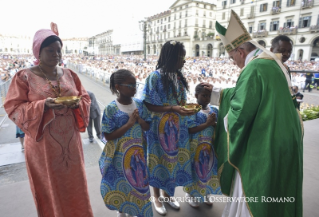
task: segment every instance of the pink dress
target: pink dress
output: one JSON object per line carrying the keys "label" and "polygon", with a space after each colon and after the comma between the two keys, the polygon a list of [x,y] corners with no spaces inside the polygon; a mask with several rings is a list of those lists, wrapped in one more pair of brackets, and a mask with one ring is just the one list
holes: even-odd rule
{"label": "pink dress", "polygon": [[[39,217],[89,217],[93,216],[89,198],[84,163],[82,144],[79,129],[75,118],[73,109],[54,110],[50,109],[44,112],[44,104],[47,97],[56,98],[55,94],[46,80],[32,73],[29,69],[25,69],[18,72],[13,78],[6,99],[4,106],[11,120],[21,129],[25,132],[25,153],[26,163],[30,184]],[[73,72],[63,68],[63,75],[60,80],[62,90],[61,95],[64,96],[81,95],[82,97],[78,111],[80,111],[82,121],[86,127],[89,119],[90,98],[81,83],[77,75]],[[57,85],[56,80],[51,83]]]}

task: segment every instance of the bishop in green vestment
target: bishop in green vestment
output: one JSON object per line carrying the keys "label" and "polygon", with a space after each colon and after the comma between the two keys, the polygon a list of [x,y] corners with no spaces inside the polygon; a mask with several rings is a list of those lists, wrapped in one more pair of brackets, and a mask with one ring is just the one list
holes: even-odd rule
{"label": "bishop in green vestment", "polygon": [[[250,48],[260,46],[252,40],[236,14],[232,11],[229,27],[225,29],[216,22],[216,29],[219,33],[229,55],[242,70],[235,87],[230,89],[225,89],[221,92],[218,122],[216,132],[215,148],[218,158],[218,171],[222,193],[229,196],[238,197],[231,199],[244,200],[242,208],[239,203],[231,208],[231,203],[227,204],[223,214],[224,217],[243,216],[270,217],[299,217],[303,215],[302,208],[303,151],[303,130],[301,118],[293,102],[289,87],[290,81],[284,67],[275,55],[266,50],[258,56],[253,57],[254,50],[247,50],[247,41]],[[243,30],[241,32],[237,30],[238,26]],[[230,28],[233,24],[234,28]]]}

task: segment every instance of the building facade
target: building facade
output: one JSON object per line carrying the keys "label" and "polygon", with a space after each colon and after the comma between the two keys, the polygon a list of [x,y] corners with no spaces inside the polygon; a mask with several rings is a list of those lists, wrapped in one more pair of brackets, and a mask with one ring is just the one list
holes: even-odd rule
{"label": "building facade", "polygon": [[86,54],[91,55],[119,55],[120,53],[120,45],[118,44],[114,44],[114,31],[112,30],[108,30],[108,31],[98,34],[89,38],[88,41],[88,49],[86,50]]}
{"label": "building facade", "polygon": [[184,43],[186,51],[186,56],[213,56],[213,46],[215,30],[214,29],[215,20],[216,16],[215,5],[207,2],[188,0],[176,0],[169,10],[156,15],[152,16],[147,19],[148,27],[147,25],[146,48],[147,55],[159,55],[161,49],[164,43],[169,40],[176,40]]}
{"label": "building facade", "polygon": [[64,54],[83,54],[86,49],[87,49],[88,45],[88,38],[68,38],[64,39],[61,39],[63,43],[62,52]]}
{"label": "building facade", "polygon": [[[286,35],[293,41],[293,51],[291,57],[294,60],[309,60],[312,58],[319,56],[319,0],[248,0],[217,0],[217,9],[216,20],[227,28],[231,10],[235,11],[241,19],[246,28],[253,38],[266,48],[270,49],[272,39],[280,34]],[[223,47],[221,42],[215,42],[213,47]]]}
{"label": "building facade", "polygon": [[17,54],[32,54],[32,38],[29,36],[16,35],[0,34],[0,53]]}

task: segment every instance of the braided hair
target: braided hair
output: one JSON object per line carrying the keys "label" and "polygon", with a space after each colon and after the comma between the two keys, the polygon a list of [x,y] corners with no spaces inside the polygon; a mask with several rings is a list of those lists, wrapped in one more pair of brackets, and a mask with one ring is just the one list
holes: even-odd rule
{"label": "braided hair", "polygon": [[131,77],[135,78],[134,74],[129,70],[124,69],[120,69],[110,75],[110,89],[112,93],[113,94],[117,94],[115,95],[119,96],[119,92],[116,90],[115,85],[117,84],[121,84],[125,82],[127,78],[131,76]]}
{"label": "braided hair", "polygon": [[156,66],[156,70],[161,69],[163,74],[162,75],[162,80],[161,78],[163,85],[165,91],[166,89],[166,95],[169,96],[169,87],[172,87],[174,97],[177,98],[176,89],[172,79],[169,77],[169,73],[177,73],[177,75],[188,92],[188,84],[180,69],[177,69],[177,65],[179,61],[183,61],[185,60],[181,60],[181,58],[184,52],[184,47],[183,43],[176,41],[167,41],[163,46]]}

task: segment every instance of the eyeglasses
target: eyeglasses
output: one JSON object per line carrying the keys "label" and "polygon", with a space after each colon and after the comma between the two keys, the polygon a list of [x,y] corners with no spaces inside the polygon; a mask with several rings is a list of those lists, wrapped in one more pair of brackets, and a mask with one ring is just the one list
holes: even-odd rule
{"label": "eyeglasses", "polygon": [[[234,61],[233,56],[232,54],[229,58],[229,60]],[[234,50],[233,53],[235,54],[238,50],[238,48]]]}
{"label": "eyeglasses", "polygon": [[124,86],[134,89],[136,89],[136,84],[119,84],[120,86]]}

